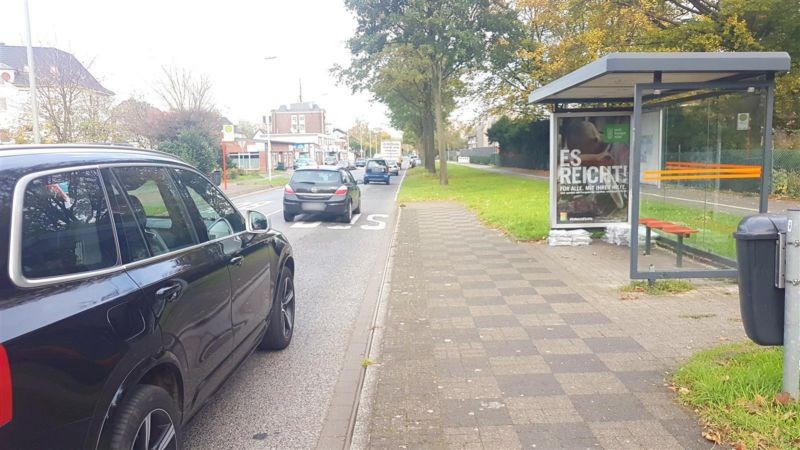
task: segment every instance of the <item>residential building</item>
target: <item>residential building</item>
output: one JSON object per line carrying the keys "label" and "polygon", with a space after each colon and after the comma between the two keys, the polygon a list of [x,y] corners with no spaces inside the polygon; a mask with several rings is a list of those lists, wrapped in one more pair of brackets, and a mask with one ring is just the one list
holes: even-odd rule
{"label": "residential building", "polygon": [[[9,130],[17,125],[23,114],[28,111],[29,97],[29,70],[26,46],[7,45],[0,42],[0,142],[10,140]],[[93,75],[70,53],[51,47],[33,47],[33,53],[37,85],[43,87],[67,86],[71,89],[88,92],[94,95],[111,96],[113,92],[103,87]]]}
{"label": "residential building", "polygon": [[298,102],[271,110],[268,122],[249,139],[235,146],[231,145],[225,148],[232,160],[245,170],[258,170],[263,173],[267,173],[267,148],[271,147],[271,158],[273,167],[292,167],[295,159],[302,158],[312,159],[321,164],[323,163],[326,155],[335,155],[338,159],[347,158],[347,145],[346,138],[328,131],[325,110],[313,102]]}

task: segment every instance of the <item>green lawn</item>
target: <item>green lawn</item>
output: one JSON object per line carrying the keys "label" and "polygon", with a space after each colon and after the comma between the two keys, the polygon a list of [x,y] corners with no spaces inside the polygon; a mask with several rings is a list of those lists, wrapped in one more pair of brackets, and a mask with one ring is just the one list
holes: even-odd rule
{"label": "green lawn", "polygon": [[[399,195],[399,202],[428,201],[454,201],[462,203],[478,214],[481,220],[489,225],[500,229],[520,240],[535,240],[545,238],[549,231],[549,206],[548,183],[544,181],[501,174],[455,165],[448,165],[449,186],[439,186],[438,175],[431,175],[422,168],[408,171]],[[711,211],[653,200],[642,200],[640,217],[651,217],[689,226],[701,231],[685,241],[687,245],[735,260],[735,242],[731,236],[742,217],[731,214]]]}
{"label": "green lawn", "polygon": [[[655,200],[641,200],[640,218],[655,218],[692,227],[700,231],[684,241],[687,245],[732,259],[736,258],[735,242],[732,236],[742,218],[736,215],[722,212],[706,211],[696,208],[666,203]],[[674,236],[668,234],[669,237],[674,238]]]}
{"label": "green lawn", "polygon": [[272,182],[264,175],[257,173],[250,173],[240,174],[235,178],[227,180],[230,183],[234,183],[238,185],[244,185],[269,186],[282,185],[287,183],[289,178],[285,173],[279,172],[281,173],[273,173]]}
{"label": "green lawn", "polygon": [[696,410],[707,427],[706,438],[729,445],[741,444],[736,448],[759,449],[787,449],[800,447],[800,402],[778,402],[776,396],[781,390],[782,348],[765,348],[749,343],[729,345],[697,353],[675,375],[673,381],[681,401]]}
{"label": "green lawn", "polygon": [[545,238],[549,231],[548,201],[548,182],[506,175],[455,165],[448,165],[449,185],[439,186],[438,175],[430,175],[423,167],[407,171],[398,199],[401,203],[419,201],[454,201],[462,203],[475,212],[484,223],[504,231],[519,240],[535,240]]}

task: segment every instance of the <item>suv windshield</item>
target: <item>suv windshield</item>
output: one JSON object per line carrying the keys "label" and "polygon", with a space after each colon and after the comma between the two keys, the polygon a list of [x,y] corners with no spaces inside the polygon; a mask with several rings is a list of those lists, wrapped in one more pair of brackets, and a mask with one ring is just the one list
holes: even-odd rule
{"label": "suv windshield", "polygon": [[303,170],[301,171],[296,171],[292,177],[290,183],[321,184],[341,184],[341,178],[338,171],[326,170]]}

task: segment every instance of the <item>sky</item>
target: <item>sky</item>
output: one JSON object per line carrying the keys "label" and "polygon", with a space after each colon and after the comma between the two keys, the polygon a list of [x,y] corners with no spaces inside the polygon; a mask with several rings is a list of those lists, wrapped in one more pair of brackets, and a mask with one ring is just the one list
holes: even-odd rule
{"label": "sky", "polygon": [[[347,129],[356,119],[367,120],[371,126],[390,130],[384,105],[370,101],[369,93],[353,94],[347,85],[339,85],[329,69],[336,63],[347,66],[350,54],[344,43],[354,33],[356,22],[341,0],[193,0],[29,0],[33,45],[57,47],[70,52],[83,62],[105,87],[115,92],[117,102],[133,96],[165,108],[152,89],[162,77],[162,66],[175,66],[207,75],[213,82],[213,97],[219,110],[232,121],[246,120],[259,123],[262,116],[280,105],[299,101],[299,79],[302,83],[303,100],[316,102],[326,109],[329,123],[334,127]],[[24,0],[3,0],[0,9],[0,41],[8,45],[25,45]]]}

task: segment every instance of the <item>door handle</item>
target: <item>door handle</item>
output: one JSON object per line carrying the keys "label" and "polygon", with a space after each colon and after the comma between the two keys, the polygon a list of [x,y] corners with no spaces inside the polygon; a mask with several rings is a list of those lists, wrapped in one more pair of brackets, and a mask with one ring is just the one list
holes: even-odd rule
{"label": "door handle", "polygon": [[175,300],[179,297],[182,287],[181,283],[175,283],[161,288],[156,291],[156,296],[159,300],[163,300],[166,302],[171,302]]}
{"label": "door handle", "polygon": [[239,266],[243,263],[244,256],[237,256],[230,259],[229,264]]}

